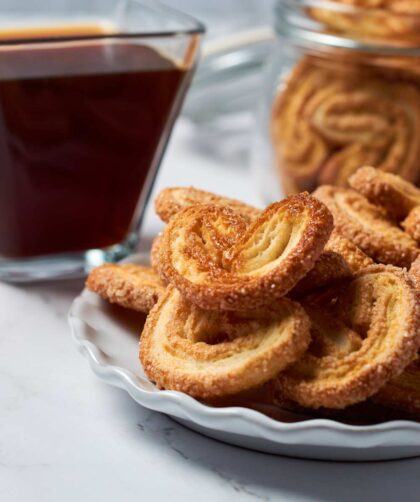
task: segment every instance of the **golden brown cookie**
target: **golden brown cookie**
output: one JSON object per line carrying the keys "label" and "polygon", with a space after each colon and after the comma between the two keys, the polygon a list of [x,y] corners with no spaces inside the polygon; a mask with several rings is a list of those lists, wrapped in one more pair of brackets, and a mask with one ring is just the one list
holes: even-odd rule
{"label": "golden brown cookie", "polygon": [[359,272],[368,266],[374,264],[374,261],[367,255],[353,242],[340,234],[335,229],[331,235],[329,240],[326,245],[325,251],[331,251],[336,253],[343,257],[343,258],[353,274]]}
{"label": "golden brown cookie", "polygon": [[410,276],[420,294],[420,255],[411,265],[409,272]]}
{"label": "golden brown cookie", "polygon": [[[412,283],[405,271],[391,266],[373,265],[361,273],[338,293],[334,303],[330,305],[311,305],[307,312],[312,322],[312,331],[313,342],[308,352],[296,363],[277,376],[276,383],[280,394],[306,407],[315,408],[323,407],[340,409],[365,400],[375,394],[388,382],[399,375],[415,356],[420,345],[420,307],[417,295]],[[345,323],[338,315],[345,312]]]}
{"label": "golden brown cookie", "polygon": [[351,189],[336,187],[326,185],[319,188],[312,194],[327,206],[333,215],[335,228],[338,232],[353,242],[369,256],[379,262],[404,267],[408,267],[420,253],[417,243],[390,220],[381,208],[370,203],[365,197]]}
{"label": "golden brown cookie", "polygon": [[148,316],[141,338],[140,347],[140,359],[146,375],[161,388],[181,391],[200,398],[209,398],[233,394],[263,384],[303,354],[309,343],[309,321],[301,306],[287,299],[279,300],[275,309],[238,313],[218,311],[214,312],[206,311],[194,306],[184,299],[176,289],[170,286]]}
{"label": "golden brown cookie", "polygon": [[355,172],[353,176],[349,178],[349,182],[350,186],[363,195],[373,204],[381,206],[385,208],[388,214],[398,221],[405,219],[412,209],[420,205],[420,189],[399,176],[381,171],[372,167],[362,167]]}
{"label": "golden brown cookie", "polygon": [[176,214],[183,209],[198,204],[215,204],[230,207],[245,218],[250,221],[256,218],[261,211],[254,207],[237,200],[217,195],[213,193],[191,187],[173,187],[162,190],[155,199],[155,210],[159,217],[166,223]]}
{"label": "golden brown cookie", "polygon": [[312,270],[295,286],[291,292],[293,296],[307,294],[320,288],[333,285],[375,263],[375,262],[362,251],[355,244],[339,234],[334,229],[324,249]]}
{"label": "golden brown cookie", "polygon": [[291,290],[302,277],[312,268],[322,252],[332,230],[332,217],[326,206],[307,194],[300,194],[271,205],[248,227],[243,219],[229,207],[198,205],[185,209],[173,217],[163,232],[158,267],[161,277],[178,288],[185,298],[204,309],[221,310],[255,309],[271,304]]}
{"label": "golden brown cookie", "polygon": [[411,210],[407,217],[401,224],[405,231],[415,240],[420,244],[420,205]]}
{"label": "golden brown cookie", "polygon": [[276,98],[273,106],[271,124],[271,136],[278,168],[286,190],[313,190],[320,184],[346,185],[348,178],[362,165],[373,165],[387,172],[395,173],[410,181],[418,182],[420,169],[420,90],[418,86],[400,79],[387,78],[357,64],[344,64],[331,60],[328,65],[324,60],[306,56],[293,70],[282,91]]}
{"label": "golden brown cookie", "polygon": [[159,234],[153,239],[150,254],[150,260],[153,270],[157,271],[158,263],[158,256],[160,252],[160,250],[161,234]]}
{"label": "golden brown cookie", "polygon": [[327,4],[327,8],[317,7],[307,9],[309,15],[326,26],[328,30],[364,40],[389,40],[394,41],[400,45],[407,45],[418,44],[420,37],[420,2],[416,0],[333,0]]}
{"label": "golden brown cookie", "polygon": [[87,288],[100,295],[103,299],[127,308],[146,313],[152,308],[164,291],[165,287],[157,274],[152,268],[133,264],[106,264],[95,268],[90,272],[86,282]]}
{"label": "golden brown cookie", "polygon": [[420,420],[420,361],[418,359],[406,368],[403,373],[389,382],[372,398],[375,403],[407,412],[415,416]]}
{"label": "golden brown cookie", "polygon": [[292,297],[300,296],[328,285],[331,285],[344,279],[351,277],[352,272],[346,261],[342,255],[333,251],[328,251],[324,250],[316,262],[314,267],[297,283],[290,293]]}
{"label": "golden brown cookie", "polygon": [[350,277],[354,274],[375,263],[374,261],[352,242],[339,234],[335,229],[333,231],[324,249],[312,270],[294,287],[291,293],[295,295],[307,294],[325,286],[331,286],[338,282]]}

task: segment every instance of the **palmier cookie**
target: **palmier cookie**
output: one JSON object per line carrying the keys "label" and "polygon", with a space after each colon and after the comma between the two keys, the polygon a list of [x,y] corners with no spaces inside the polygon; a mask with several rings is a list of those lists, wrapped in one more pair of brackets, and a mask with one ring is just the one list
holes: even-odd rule
{"label": "palmier cookie", "polygon": [[404,220],[413,208],[420,205],[420,190],[413,184],[394,174],[388,173],[372,167],[362,167],[352,176],[348,180],[350,186],[363,195],[372,203],[384,207],[389,215],[398,221]]}
{"label": "palmier cookie", "polygon": [[415,285],[415,286],[419,293],[420,293],[420,255],[411,265],[409,272],[409,274],[411,278]]}
{"label": "palmier cookie", "polygon": [[[189,187],[181,188],[168,188],[163,190],[158,196],[155,203],[157,212],[163,221],[168,221],[175,214],[181,210],[192,205],[211,203],[228,206],[245,218],[250,221],[255,219],[261,212],[261,210],[232,199],[228,199],[224,197],[208,192]],[[334,250],[328,249],[328,243],[325,250],[320,256],[313,268],[294,288],[294,292],[300,294],[326,285],[351,275],[350,269],[345,261],[344,257]],[[153,240],[151,252],[151,259],[152,267],[156,269],[157,258],[159,250],[159,236]]]}
{"label": "palmier cookie", "polygon": [[418,358],[406,368],[403,373],[386,384],[372,399],[376,403],[392,408],[404,411],[409,413],[420,419],[420,361]]}
{"label": "palmier cookie", "polygon": [[[335,233],[336,236],[332,235],[325,248],[313,268],[294,288],[294,293],[301,293],[313,290],[350,276],[352,272],[358,271],[361,267],[374,262],[351,242]],[[210,201],[216,204],[227,205],[236,212],[249,219],[254,219],[260,214],[261,210],[232,199],[228,199],[219,195],[189,187],[181,188],[167,188],[160,193],[156,200],[157,212],[163,221],[168,221],[171,217],[182,209],[195,204],[204,204]],[[152,268],[156,268],[159,239],[159,235],[153,242],[151,253]]]}
{"label": "palmier cookie", "polygon": [[153,239],[150,252],[150,260],[153,270],[157,271],[157,270],[159,259],[158,257],[160,252],[161,234],[159,234]]}
{"label": "palmier cookie", "polygon": [[181,391],[195,397],[208,398],[233,394],[260,385],[272,378],[289,364],[297,360],[305,351],[309,343],[309,321],[301,306],[287,299],[280,299],[275,308],[258,311],[237,313],[204,311],[185,300],[175,288],[168,286],[167,290],[148,316],[141,338],[140,347],[140,359],[146,375],[161,388]]}
{"label": "palmier cookie", "polygon": [[173,187],[162,190],[155,199],[155,210],[158,216],[166,223],[176,214],[186,208],[198,204],[213,204],[230,207],[249,221],[253,220],[260,214],[261,210],[237,200],[225,197],[209,192],[191,187]]}
{"label": "palmier cookie", "polygon": [[408,234],[420,244],[420,206],[418,206],[411,210],[406,219],[401,223],[402,226],[406,232]]}
{"label": "palmier cookie", "polygon": [[315,264],[314,268],[304,277],[297,284],[291,292],[293,296],[305,294],[323,287],[332,285],[347,278],[369,266],[375,262],[363,252],[353,243],[334,230],[331,235],[323,251]]}
{"label": "palmier cookie", "polygon": [[274,101],[271,120],[271,134],[275,158],[285,191],[313,190],[320,184],[347,186],[347,179],[362,165],[374,165],[386,171],[397,173],[412,181],[417,181],[420,163],[420,91],[418,86],[403,79],[384,78],[382,74],[375,72],[372,65],[346,64],[337,60],[326,64],[327,59],[306,55],[295,67]]}
{"label": "palmier cookie", "polygon": [[375,262],[367,255],[353,242],[340,234],[335,229],[331,234],[330,238],[325,247],[325,251],[335,252],[344,258],[353,275],[358,272],[371,265]]}
{"label": "palmier cookie", "polygon": [[[347,323],[355,313],[355,322],[348,325],[335,315],[327,322],[319,316],[313,315],[321,310],[322,306],[316,305],[314,311],[307,310],[312,320],[312,336],[326,340],[322,345],[323,350],[319,351],[319,344],[314,344],[300,360],[285,371],[279,374],[276,380],[277,389],[280,394],[306,407],[313,408],[323,407],[340,409],[365,400],[375,394],[391,379],[397,377],[414,358],[420,345],[420,306],[413,285],[406,272],[393,266],[374,265],[362,272],[345,287],[338,295],[338,300],[342,305],[347,305]],[[370,321],[366,332],[359,326],[365,324]],[[327,348],[334,344],[340,348],[333,351]],[[349,329],[355,333],[348,334]],[[368,297],[371,303],[366,304]],[[328,305],[324,310],[328,313]]]}
{"label": "palmier cookie", "polygon": [[300,297],[320,288],[331,285],[344,279],[351,277],[352,273],[351,270],[343,256],[333,251],[328,251],[324,250],[316,262],[314,267],[294,286],[290,293],[291,298]]}
{"label": "palmier cookie", "polygon": [[418,46],[420,25],[419,15],[420,11],[420,3],[416,0],[335,0],[327,4],[327,8],[319,7],[309,7],[307,11],[311,17],[322,23],[331,31],[346,34],[356,38],[379,40],[388,39],[398,41],[398,44]]}
{"label": "palmier cookie", "polygon": [[351,240],[369,256],[376,261],[386,264],[391,264],[402,267],[408,267],[420,253],[420,249],[414,239],[395,225],[384,213],[382,209],[372,204],[362,195],[351,189],[326,185],[319,187],[312,195],[324,202],[333,215],[335,228],[342,235]]}
{"label": "palmier cookie", "polygon": [[141,312],[148,313],[165,290],[165,287],[158,275],[154,272],[152,268],[128,263],[126,264],[105,264],[95,268],[91,271],[87,279],[86,285],[88,289],[100,295],[103,299],[127,308]]}
{"label": "palmier cookie", "polygon": [[332,217],[326,206],[304,192],[269,206],[250,226],[241,232],[239,215],[227,207],[198,205],[184,210],[173,217],[163,232],[158,267],[161,277],[179,289],[185,298],[204,309],[237,310],[262,307],[271,304],[291,290],[302,277],[312,268],[319,257],[332,230]]}

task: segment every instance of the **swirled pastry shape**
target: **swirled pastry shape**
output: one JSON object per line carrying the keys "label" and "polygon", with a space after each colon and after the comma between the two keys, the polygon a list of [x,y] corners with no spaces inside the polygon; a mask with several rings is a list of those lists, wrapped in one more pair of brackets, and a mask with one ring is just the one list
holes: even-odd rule
{"label": "swirled pastry shape", "polygon": [[[372,399],[379,404],[407,412],[420,419],[420,360],[418,356],[414,362],[409,365],[401,375],[392,380],[375,395]],[[412,264],[409,273],[411,279],[417,291],[418,297],[420,302],[420,255]]]}
{"label": "swirled pastry shape", "polygon": [[[400,45],[417,43],[420,39],[420,2],[416,0],[334,0],[329,2],[327,8],[317,7],[308,9],[310,16],[322,23],[331,31],[362,39],[387,40],[393,40]],[[337,7],[333,8],[335,3]]]}
{"label": "swirled pastry shape", "polygon": [[161,234],[158,234],[153,240],[151,245],[150,254],[150,260],[151,266],[154,271],[157,271],[158,267],[159,259],[160,248],[161,238]]}
{"label": "swirled pastry shape", "polygon": [[389,407],[404,411],[420,418],[420,361],[417,359],[406,368],[403,373],[389,382],[372,398],[374,402]]}
{"label": "swirled pastry shape", "polygon": [[398,221],[400,221],[407,217],[411,210],[417,206],[420,206],[420,189],[411,183],[396,175],[379,170],[372,167],[367,166],[359,169],[349,178],[349,183],[352,188],[363,195],[372,203],[385,208],[388,214]]}
{"label": "swirled pastry shape", "polygon": [[305,295],[312,291],[316,290],[325,286],[329,286],[346,278],[351,277],[352,273],[350,268],[342,255],[333,251],[328,251],[324,250],[316,262],[315,266],[297,283],[290,293],[291,297]]}
{"label": "swirled pastry shape", "polygon": [[186,301],[175,288],[169,286],[164,294],[148,316],[140,341],[140,359],[146,375],[161,388],[181,391],[195,397],[208,398],[233,394],[260,385],[274,377],[277,373],[296,360],[304,353],[310,341],[309,330],[309,321],[301,306],[287,299],[279,300],[275,309],[238,313],[232,312],[215,312],[205,311]]}
{"label": "swirled pastry shape", "polygon": [[170,221],[163,233],[158,260],[158,269],[163,280],[173,284],[185,298],[204,309],[215,310],[230,310],[255,309],[271,304],[291,290],[302,277],[312,268],[322,252],[332,230],[332,217],[326,206],[307,194],[299,194],[268,206],[252,224],[247,226],[243,218],[228,207],[199,205],[193,206],[178,213]]}
{"label": "swirled pastry shape", "polygon": [[338,232],[353,242],[369,256],[379,262],[404,267],[408,267],[420,253],[420,249],[414,239],[404,232],[387,217],[384,210],[372,204],[362,195],[351,189],[330,186],[326,185],[319,188],[312,194],[327,206],[333,215],[335,228]]}
{"label": "swirled pastry shape", "polygon": [[[350,276],[356,270],[352,263],[359,260],[359,266],[366,265],[366,259],[370,265],[374,262],[359,249],[349,241],[335,233],[336,237],[332,235],[314,266],[302,280],[296,286],[292,292],[300,294],[319,288]],[[179,187],[177,188],[168,188],[160,192],[156,200],[156,207],[158,214],[166,223],[170,218],[183,209],[192,205],[212,203],[223,206],[228,206],[237,213],[242,216],[249,222],[254,220],[263,211],[236,200],[226,198],[213,193],[189,187]],[[157,269],[160,236],[156,236],[152,244],[151,253],[151,263],[153,268]]]}
{"label": "swirled pastry shape", "polygon": [[148,313],[165,290],[165,286],[157,274],[152,268],[133,264],[105,264],[93,269],[88,276],[86,283],[87,288],[98,294],[104,299],[108,301],[130,309],[145,313]]}
{"label": "swirled pastry shape", "polygon": [[245,218],[250,221],[256,218],[261,211],[254,207],[237,200],[225,197],[209,192],[191,187],[170,187],[161,191],[155,199],[155,210],[158,216],[166,223],[177,213],[186,208],[198,204],[213,204],[230,207]]}
{"label": "swirled pastry shape", "polygon": [[420,205],[411,210],[407,217],[401,224],[405,231],[415,240],[420,244]]}
{"label": "swirled pastry shape", "polygon": [[299,361],[277,376],[276,383],[279,393],[305,407],[314,408],[324,407],[340,409],[365,400],[375,394],[389,381],[398,376],[415,357],[420,345],[420,307],[414,287],[406,272],[391,266],[374,265],[362,272],[338,293],[339,309],[346,305],[346,322],[340,320],[336,313],[328,318],[327,309],[322,315],[320,307],[307,310],[312,322],[312,335],[315,341],[321,339],[322,343],[315,343]]}
{"label": "swirled pastry shape", "polygon": [[367,255],[353,242],[341,235],[335,230],[331,234],[330,238],[325,247],[325,251],[330,251],[339,254],[345,261],[352,274],[358,273],[370,265],[374,264],[374,261]]}
{"label": "swirled pastry shape", "polygon": [[420,295],[420,255],[412,264],[409,271],[410,276],[415,285],[415,286],[419,293]]}
{"label": "swirled pastry shape", "polygon": [[362,165],[373,165],[387,172],[395,173],[410,181],[418,182],[420,167],[420,90],[416,85],[402,80],[386,78],[356,64],[342,64],[331,62],[329,66],[313,57],[305,57],[293,70],[283,90],[274,101],[271,123],[271,133],[276,161],[286,190],[297,192],[304,190],[311,191],[321,184],[346,186],[348,178]]}
{"label": "swirled pastry shape", "polygon": [[315,264],[314,268],[307,273],[291,291],[292,296],[307,294],[320,288],[327,286],[331,286],[351,276],[369,266],[376,263],[352,242],[339,234],[335,229],[333,231],[323,251]]}

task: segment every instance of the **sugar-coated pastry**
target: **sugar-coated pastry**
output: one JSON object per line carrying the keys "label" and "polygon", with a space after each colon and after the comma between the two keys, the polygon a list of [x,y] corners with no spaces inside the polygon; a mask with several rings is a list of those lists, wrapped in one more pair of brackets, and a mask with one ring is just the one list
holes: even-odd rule
{"label": "sugar-coated pastry", "polygon": [[367,166],[359,168],[349,179],[350,186],[363,195],[373,204],[381,206],[385,208],[388,214],[398,221],[400,221],[407,217],[411,210],[420,204],[420,189],[411,183],[396,175],[379,170],[372,167]]}
{"label": "sugar-coated pastry", "polygon": [[420,253],[420,249],[415,240],[397,226],[393,221],[388,218],[383,209],[370,203],[364,196],[351,189],[324,185],[319,188],[312,194],[327,206],[333,215],[335,228],[338,232],[357,245],[365,253],[376,261],[386,264],[391,264],[402,267],[408,267]]}
{"label": "sugar-coated pastry", "polygon": [[415,358],[420,345],[420,304],[413,284],[406,272],[396,267],[379,265],[373,265],[362,272],[339,292],[335,292],[335,300],[331,305],[321,304],[312,305],[306,310],[311,320],[313,341],[308,352],[296,363],[277,376],[276,383],[280,394],[306,407],[313,408],[323,407],[340,409],[365,400],[378,392],[387,382],[399,376],[409,363]]}
{"label": "sugar-coated pastry", "polygon": [[420,419],[420,361],[418,358],[413,362],[400,375],[389,382],[372,398],[374,402],[393,408],[407,412]]}
{"label": "sugar-coated pastry", "polygon": [[323,250],[332,230],[332,217],[326,206],[307,194],[299,194],[268,206],[252,224],[247,227],[243,218],[228,207],[212,205],[196,205],[181,211],[172,218],[163,233],[160,248],[158,269],[162,279],[174,285],[186,299],[205,309],[220,310],[256,309],[271,304],[291,290],[313,267]]}
{"label": "sugar-coated pastry", "polygon": [[208,398],[232,394],[258,386],[269,380],[304,353],[310,341],[308,316],[300,305],[287,299],[280,299],[275,308],[242,312],[214,312],[200,309],[184,299],[174,287],[168,286],[167,290],[148,316],[141,338],[140,347],[140,359],[145,372],[160,388],[181,391],[200,398]]}
{"label": "sugar-coated pastry", "polygon": [[411,210],[407,217],[401,224],[405,231],[415,240],[420,244],[420,205]]}
{"label": "sugar-coated pastry", "polygon": [[148,313],[165,290],[164,284],[156,273],[152,268],[133,264],[106,264],[95,268],[91,271],[87,279],[86,286],[92,291],[96,293],[109,302],[131,309],[141,312]]}
{"label": "sugar-coated pastry", "polygon": [[307,8],[309,15],[326,26],[329,30],[361,39],[386,40],[394,40],[401,44],[418,45],[420,38],[420,2],[416,0],[331,0],[326,7],[311,7]]}
{"label": "sugar-coated pastry", "polygon": [[409,272],[409,274],[416,287],[420,294],[420,255],[411,265]]}
{"label": "sugar-coated pastry", "polygon": [[155,200],[155,210],[159,217],[166,223],[176,214],[183,209],[198,204],[213,204],[230,207],[240,214],[249,221],[254,219],[260,214],[261,210],[237,200],[218,195],[213,193],[191,187],[172,187],[164,189],[160,192]]}
{"label": "sugar-coated pastry", "polygon": [[287,193],[314,190],[319,184],[347,185],[347,179],[362,165],[373,165],[385,171],[397,174],[410,181],[419,182],[420,170],[420,90],[418,86],[403,79],[386,78],[381,74],[377,74],[367,65],[355,64],[306,56],[296,65],[274,102],[271,120],[271,138],[280,178]]}

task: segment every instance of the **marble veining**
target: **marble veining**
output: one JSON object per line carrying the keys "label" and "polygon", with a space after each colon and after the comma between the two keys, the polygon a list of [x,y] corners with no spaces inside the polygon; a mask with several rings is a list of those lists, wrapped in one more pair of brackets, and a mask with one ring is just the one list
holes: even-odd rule
{"label": "marble veining", "polygon": [[[166,421],[162,424],[160,419],[156,421],[156,413],[147,413],[145,419],[136,425],[141,432],[154,436],[157,441],[164,443],[167,447],[184,461],[191,463],[199,463],[203,453],[201,449],[195,448],[194,444],[184,440],[189,433],[183,426],[177,426],[172,421],[172,425],[168,425]],[[236,493],[248,496],[255,500],[268,501],[272,499],[269,496],[258,493],[249,487],[247,483],[224,470],[220,466],[214,465],[209,465],[209,472],[214,474],[222,484],[228,486]]]}

